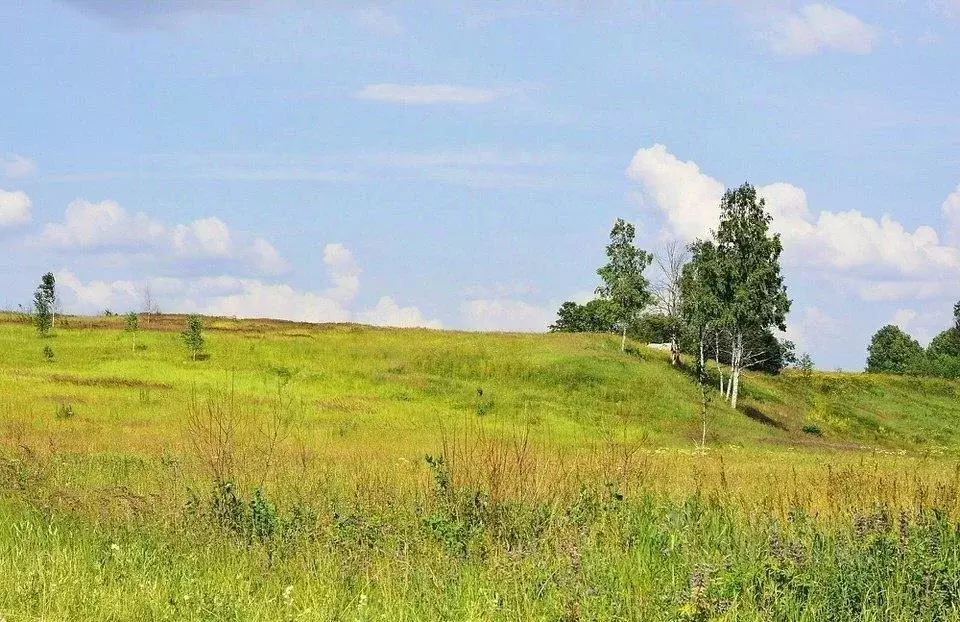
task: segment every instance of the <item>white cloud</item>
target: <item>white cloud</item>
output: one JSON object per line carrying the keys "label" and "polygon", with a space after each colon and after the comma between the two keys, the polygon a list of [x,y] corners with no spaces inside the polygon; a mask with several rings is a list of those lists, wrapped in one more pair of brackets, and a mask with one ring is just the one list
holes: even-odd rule
{"label": "white cloud", "polygon": [[520,300],[500,299],[476,299],[465,301],[461,307],[461,323],[469,329],[491,331],[545,332],[556,318],[556,307],[541,307]]}
{"label": "white cloud", "polygon": [[[819,269],[851,280],[855,289],[866,299],[889,299],[907,293],[933,294],[932,283],[942,290],[943,284],[955,281],[960,271],[960,253],[956,248],[941,244],[937,232],[929,226],[921,226],[910,232],[898,221],[886,216],[876,219],[857,211],[811,213],[806,194],[802,189],[787,183],[776,183],[756,188],[759,194],[766,199],[773,218],[772,228],[781,234],[785,248],[784,261],[789,265]],[[641,206],[659,212],[670,234],[685,241],[705,235],[718,224],[718,206],[724,191],[724,184],[703,173],[695,163],[681,161],[667,151],[662,144],[638,151],[627,170],[627,175],[642,184]],[[944,209],[948,214],[952,199],[948,199]]]}
{"label": "white cloud", "polygon": [[925,348],[935,336],[951,325],[951,313],[943,310],[929,311],[920,311],[910,308],[901,308],[896,310],[890,323],[896,325],[919,341]]}
{"label": "white cloud", "polygon": [[786,333],[786,337],[795,342],[798,352],[814,350],[834,342],[842,333],[846,326],[842,321],[829,315],[817,306],[806,306],[798,319],[789,319]]}
{"label": "white cloud", "polygon": [[23,177],[31,175],[36,172],[36,164],[33,160],[17,154],[8,154],[0,159],[0,170],[6,177]]}
{"label": "white cloud", "polygon": [[419,85],[405,85],[385,83],[365,85],[357,94],[357,98],[413,105],[446,104],[482,104],[489,103],[509,94],[509,90],[483,88],[443,84]]}
{"label": "white cloud", "polygon": [[960,241],[960,184],[956,189],[948,196],[942,204],[941,209],[943,215],[947,221],[949,234],[951,241],[955,243]]}
{"label": "white cloud", "polygon": [[439,329],[443,326],[439,320],[428,320],[418,308],[410,306],[401,308],[390,296],[383,296],[374,308],[359,312],[354,319],[361,323],[384,326],[401,327],[422,327]]}
{"label": "white cloud", "polygon": [[266,240],[258,237],[248,244],[241,243],[242,250],[237,251],[230,228],[217,217],[202,218],[187,224],[166,225],[141,212],[130,214],[115,201],[107,200],[96,203],[77,198],[66,207],[63,221],[45,225],[40,234],[30,239],[31,243],[55,249],[83,251],[87,252],[122,251],[159,260],[227,259],[247,263],[263,274],[280,274],[290,267],[277,250]]}
{"label": "white cloud", "polygon": [[253,263],[259,271],[268,274],[280,274],[289,270],[290,266],[283,258],[273,245],[263,238],[258,238],[254,240],[251,250],[251,255]]}
{"label": "white cloud", "polygon": [[188,225],[177,225],[171,233],[171,243],[174,250],[177,254],[188,257],[229,257],[232,252],[232,241],[229,229],[223,221],[215,217],[196,220]]}
{"label": "white cloud", "polygon": [[357,321],[374,325],[440,327],[440,321],[425,318],[418,308],[411,306],[401,307],[389,296],[381,297],[375,307],[355,313],[348,306],[359,290],[359,270],[349,249],[337,242],[324,247],[324,261],[332,286],[321,292],[301,291],[286,283],[267,283],[257,279],[226,276],[210,276],[187,279],[169,278],[152,278],[143,283],[127,280],[82,282],[72,271],[65,269],[55,273],[69,309],[76,312],[99,312],[108,309],[120,311],[139,308],[143,284],[148,285],[156,302],[167,312],[197,312],[212,315],[246,318],[273,318],[312,322],[338,322]]}
{"label": "white cloud", "polygon": [[859,54],[868,54],[874,49],[880,34],[880,29],[864,22],[856,16],[831,5],[820,3],[806,5],[794,13],[777,13],[771,16],[765,37],[775,52],[787,55],[810,55],[830,49]]}
{"label": "white cloud", "polygon": [[649,148],[637,150],[626,172],[628,177],[642,184],[649,207],[657,208],[665,218],[671,231],[687,241],[708,235],[710,230],[716,226],[719,214],[718,205],[725,189],[722,183],[702,173],[697,164],[691,161],[683,162],[667,151],[665,145],[657,144]]}
{"label": "white cloud", "polygon": [[245,279],[238,281],[241,288],[239,293],[216,297],[199,306],[204,314],[229,316],[243,318],[276,318],[312,322],[345,322],[350,320],[351,313],[340,301],[321,294],[299,291],[286,284],[269,284],[256,280]]}
{"label": "white cloud", "polygon": [[346,301],[352,300],[360,290],[359,276],[362,271],[357,265],[350,250],[340,243],[332,243],[325,246],[323,261],[328,267],[328,271],[334,284],[333,288],[329,291],[329,295],[337,300]]}
{"label": "white cloud", "polygon": [[139,247],[158,243],[166,233],[166,228],[160,223],[151,219],[142,212],[130,216],[118,203],[109,200],[95,203],[82,199],[73,200],[67,207],[63,222],[46,224],[40,235],[39,240],[43,245],[60,248],[81,249]]}
{"label": "white cloud", "polygon": [[5,191],[0,188],[0,228],[20,225],[28,223],[31,219],[31,212],[32,202],[28,195],[22,191]]}

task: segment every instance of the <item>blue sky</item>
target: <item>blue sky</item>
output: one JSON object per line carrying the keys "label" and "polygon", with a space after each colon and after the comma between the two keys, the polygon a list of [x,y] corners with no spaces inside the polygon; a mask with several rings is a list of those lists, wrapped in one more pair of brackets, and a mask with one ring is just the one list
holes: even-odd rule
{"label": "blue sky", "polygon": [[612,221],[619,216],[637,223],[641,245],[657,253],[671,240],[688,241],[712,227],[722,189],[749,180],[766,196],[785,244],[785,273],[794,305],[788,332],[823,368],[861,368],[871,332],[895,321],[924,342],[947,325],[960,287],[960,2],[954,0],[811,3],[787,1],[357,3],[285,0],[141,0],[37,0],[0,5],[0,78],[5,86],[0,111],[0,305],[27,304],[42,271],[56,271],[66,311],[137,310],[146,288],[162,310],[475,329],[543,330],[563,300],[589,298]]}

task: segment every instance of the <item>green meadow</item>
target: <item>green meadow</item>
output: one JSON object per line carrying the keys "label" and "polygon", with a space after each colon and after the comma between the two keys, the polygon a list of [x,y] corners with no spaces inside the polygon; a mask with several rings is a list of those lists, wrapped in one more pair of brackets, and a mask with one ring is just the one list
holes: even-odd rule
{"label": "green meadow", "polygon": [[960,384],[947,380],[853,373],[746,374],[738,411],[709,393],[706,409],[690,368],[672,368],[666,354],[635,343],[622,354],[617,336],[594,334],[494,334],[205,318],[206,355],[194,362],[180,339],[184,316],[142,316],[137,333],[125,332],[123,317],[59,317],[51,337],[43,338],[17,314],[2,314],[0,332],[0,616],[8,620],[960,620],[960,533],[958,529]]}

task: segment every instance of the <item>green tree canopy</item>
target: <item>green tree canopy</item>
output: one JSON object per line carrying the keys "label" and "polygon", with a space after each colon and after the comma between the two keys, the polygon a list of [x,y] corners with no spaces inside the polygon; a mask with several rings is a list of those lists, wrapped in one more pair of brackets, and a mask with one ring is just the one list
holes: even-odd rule
{"label": "green tree canopy", "polygon": [[872,338],[868,348],[867,371],[875,373],[887,373],[902,374],[907,372],[919,362],[923,355],[923,350],[919,343],[895,325],[887,325],[880,329]]}
{"label": "green tree canopy", "polygon": [[603,299],[612,302],[616,320],[622,331],[621,351],[625,349],[625,344],[627,328],[652,300],[649,282],[642,272],[652,263],[653,256],[634,245],[635,230],[634,225],[618,218],[610,234],[610,241],[606,250],[608,263],[596,271],[604,283],[595,291]]}
{"label": "green tree canopy", "polygon": [[556,322],[548,328],[552,332],[615,332],[617,328],[616,310],[610,300],[596,299],[590,301],[583,305],[570,301],[564,302],[558,311]]}

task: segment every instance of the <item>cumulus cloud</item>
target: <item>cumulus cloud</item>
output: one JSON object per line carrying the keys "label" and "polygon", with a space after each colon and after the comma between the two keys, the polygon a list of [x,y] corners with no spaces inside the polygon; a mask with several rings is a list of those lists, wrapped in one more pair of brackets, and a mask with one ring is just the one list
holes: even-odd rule
{"label": "cumulus cloud", "polygon": [[84,199],[76,199],[67,206],[62,222],[47,223],[38,235],[30,239],[31,244],[64,251],[105,252],[126,252],[159,260],[181,261],[203,259],[230,260],[252,266],[261,274],[280,274],[290,267],[274,246],[262,238],[257,238],[248,244],[242,244],[239,252],[228,224],[216,217],[201,218],[186,224],[167,225],[141,212],[132,215],[115,201],[107,200],[95,203]]}
{"label": "cumulus cloud", "polygon": [[25,224],[31,220],[31,214],[32,202],[28,195],[22,191],[5,191],[0,188],[0,228],[9,227]]}
{"label": "cumulus cloud", "polygon": [[57,272],[56,276],[71,312],[99,312],[105,309],[133,309],[139,306],[143,285],[149,286],[152,295],[164,310],[172,312],[197,312],[212,315],[246,318],[273,318],[312,322],[340,322],[355,321],[377,325],[408,327],[413,326],[438,328],[442,325],[438,320],[426,318],[419,309],[413,306],[400,307],[391,296],[382,296],[373,308],[355,312],[350,309],[350,303],[358,294],[360,271],[349,249],[336,242],[324,247],[324,263],[332,286],[320,292],[300,290],[287,283],[269,283],[258,279],[227,276],[209,276],[186,279],[172,278],[151,278],[142,283],[126,280],[84,282],[68,268]]}
{"label": "cumulus cloud", "polygon": [[251,257],[254,264],[260,272],[267,274],[280,274],[288,271],[290,267],[277,250],[271,243],[262,238],[255,239],[251,248]]}
{"label": "cumulus cloud", "polygon": [[462,304],[460,312],[462,324],[470,329],[492,331],[543,332],[555,321],[556,307],[542,307],[524,301],[498,298],[496,299],[475,299],[466,301]]}
{"label": "cumulus cloud", "polygon": [[33,160],[17,154],[8,154],[0,158],[0,170],[6,177],[23,177],[31,175],[36,172],[36,164]]}
{"label": "cumulus cloud", "polygon": [[949,195],[942,204],[941,209],[942,213],[948,224],[949,230],[949,234],[951,241],[955,243],[960,242],[960,184],[956,189]]}
{"label": "cumulus cloud", "polygon": [[[811,213],[804,189],[782,182],[756,188],[765,199],[773,218],[773,229],[781,234],[785,247],[784,260],[788,265],[824,270],[837,276],[851,279],[855,288],[864,298],[891,299],[910,293],[932,294],[960,274],[960,253],[956,248],[942,244],[937,233],[931,226],[921,226],[911,231],[887,215],[877,219],[856,211]],[[640,205],[661,215],[668,234],[686,241],[708,235],[718,222],[718,205],[724,191],[724,184],[702,172],[694,162],[682,162],[660,144],[637,151],[627,170],[627,175],[641,184]],[[953,197],[943,204],[948,216],[953,208]]]}
{"label": "cumulus cloud", "polygon": [[380,298],[376,306],[371,309],[359,312],[356,316],[356,321],[367,324],[397,327],[423,327],[440,329],[442,325],[440,320],[428,320],[418,308],[412,306],[400,307],[392,297],[385,296]]}
{"label": "cumulus cloud", "polygon": [[786,337],[795,343],[798,351],[815,350],[833,342],[841,335],[846,327],[844,322],[830,315],[816,306],[808,306],[803,309],[798,318],[794,318],[790,323],[786,332]]}
{"label": "cumulus cloud", "polygon": [[857,54],[868,54],[874,49],[881,31],[876,27],[866,23],[856,16],[831,5],[821,3],[807,4],[794,13],[776,13],[771,15],[765,36],[771,47],[775,52],[786,55],[811,55],[826,50],[837,50]]}
{"label": "cumulus cloud", "polygon": [[482,104],[489,103],[508,94],[508,90],[472,87],[446,84],[414,85],[406,85],[386,83],[365,85],[357,94],[357,98],[412,105],[449,104]]}
{"label": "cumulus cloud", "polygon": [[166,234],[166,228],[160,223],[151,219],[142,212],[132,215],[128,214],[117,202],[108,200],[94,203],[80,198],[71,202],[66,209],[63,222],[46,224],[40,235],[39,240],[45,246],[69,249],[82,249],[138,247],[155,244]]}
{"label": "cumulus cloud", "polygon": [[360,287],[359,277],[361,272],[354,259],[352,252],[341,243],[333,243],[325,245],[323,258],[333,283],[333,287],[329,291],[329,295],[337,300],[346,301],[352,300],[359,291]]}
{"label": "cumulus cloud", "polygon": [[177,225],[173,230],[170,237],[172,247],[177,254],[187,257],[200,257],[223,258],[230,257],[232,253],[232,242],[229,227],[216,216],[197,220],[187,225]]}
{"label": "cumulus cloud", "polygon": [[911,308],[900,308],[894,312],[891,323],[899,327],[919,341],[925,348],[935,336],[950,326],[952,318],[950,313],[944,310],[926,311],[921,311]]}
{"label": "cumulus cloud", "polygon": [[702,173],[698,165],[691,161],[681,162],[660,143],[648,148],[637,151],[627,169],[627,176],[642,184],[649,206],[659,210],[672,232],[687,240],[708,235],[717,222],[719,200],[725,189],[722,183]]}

